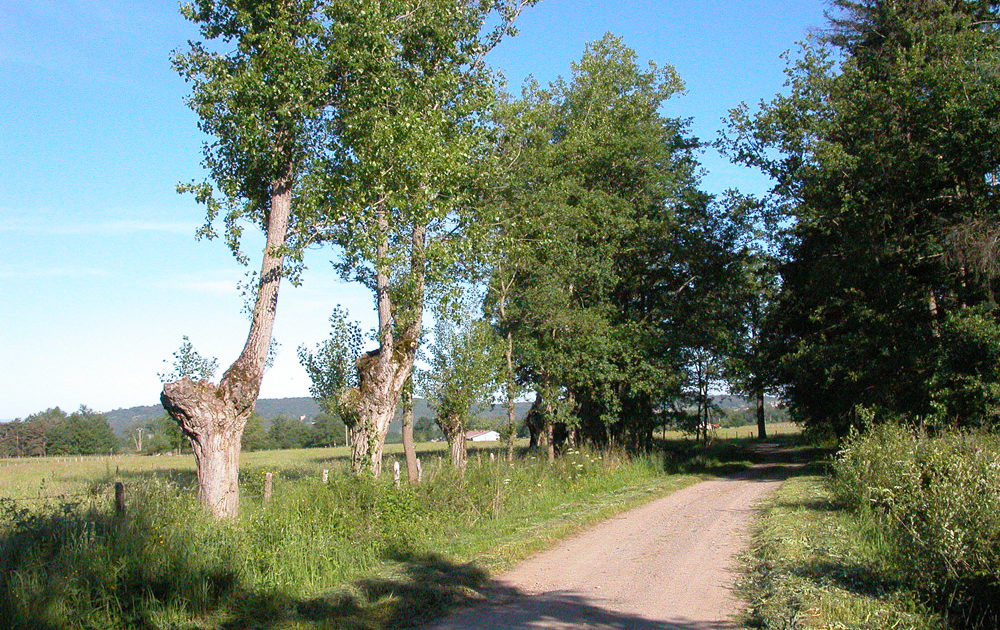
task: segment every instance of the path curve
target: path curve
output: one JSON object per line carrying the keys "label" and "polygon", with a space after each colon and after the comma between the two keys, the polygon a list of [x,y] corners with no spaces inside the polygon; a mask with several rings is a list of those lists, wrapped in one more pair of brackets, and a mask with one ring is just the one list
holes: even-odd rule
{"label": "path curve", "polygon": [[720,630],[738,627],[732,620],[740,605],[732,592],[737,555],[747,544],[757,503],[776,488],[798,466],[761,464],[732,477],[701,482],[609,519],[529,559],[497,578],[486,591],[487,603],[460,610],[428,626],[424,630],[547,629]]}

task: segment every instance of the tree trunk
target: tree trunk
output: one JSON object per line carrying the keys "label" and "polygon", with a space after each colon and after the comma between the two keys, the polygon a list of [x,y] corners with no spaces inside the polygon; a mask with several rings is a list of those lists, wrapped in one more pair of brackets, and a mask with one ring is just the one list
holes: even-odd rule
{"label": "tree trunk", "polygon": [[933,289],[928,289],[928,308],[930,315],[931,329],[932,335],[936,338],[940,338],[939,313],[938,302]]}
{"label": "tree trunk", "polygon": [[507,343],[505,351],[505,357],[507,369],[507,376],[506,399],[505,403],[508,423],[507,427],[506,454],[506,460],[509,462],[513,461],[515,435],[516,431],[515,426],[515,407],[513,391],[513,364],[512,353],[513,349],[512,334],[508,330],[507,337]]}
{"label": "tree trunk", "polygon": [[554,424],[548,414],[545,420],[545,432],[547,444],[547,448],[548,460],[551,462],[555,460]]}
{"label": "tree trunk", "polygon": [[531,408],[525,420],[526,425],[529,430],[529,450],[534,450],[540,447],[544,442],[544,423],[541,410],[541,394],[537,393]]}
{"label": "tree trunk", "polygon": [[[352,470],[356,475],[368,470],[375,478],[380,474],[384,440],[403,388],[411,373],[421,335],[425,269],[426,228],[417,225],[412,231],[411,272],[413,288],[410,298],[412,302],[405,305],[406,320],[401,320],[402,313],[391,303],[389,270],[385,267],[388,256],[388,218],[384,206],[378,209],[378,223],[381,237],[376,249],[376,297],[379,326],[379,348],[367,353],[358,359],[357,364],[359,378],[358,417],[351,431],[352,453]],[[396,328],[401,329],[401,334],[396,339]]]}
{"label": "tree trunk", "polygon": [[419,478],[414,442],[413,425],[414,416],[413,409],[413,390],[412,373],[404,389],[403,395],[401,399],[403,407],[402,430],[402,439],[407,467],[408,476],[410,483],[417,483]]}
{"label": "tree trunk", "polygon": [[382,361],[381,350],[377,350],[364,356],[358,361],[360,392],[357,420],[351,428],[352,470],[353,474],[361,474],[367,471],[375,477],[380,475],[385,436],[395,413],[397,401],[404,383],[409,374],[409,367],[399,365],[393,361]]}
{"label": "tree trunk", "polygon": [[454,419],[449,419],[449,430],[445,433],[448,441],[452,464],[456,470],[463,474],[465,470],[467,461],[467,447],[465,429],[464,423]]}
{"label": "tree trunk", "polygon": [[206,436],[201,443],[192,441],[197,467],[197,475],[199,486],[199,500],[218,516],[234,515],[238,512],[239,502],[239,459],[241,448],[240,437],[233,433],[217,433]]}
{"label": "tree trunk", "polygon": [[758,433],[758,439],[766,439],[765,409],[764,406],[764,395],[763,391],[758,391],[756,398],[756,410]]}
{"label": "tree trunk", "polygon": [[216,518],[229,518],[237,516],[239,503],[238,466],[242,433],[256,402],[271,341],[280,283],[283,272],[283,255],[281,251],[287,237],[292,195],[292,168],[289,164],[285,177],[272,182],[270,208],[267,217],[266,240],[249,334],[241,354],[225,373],[218,385],[185,377],[164,385],[161,395],[161,404],[189,439],[195,454],[200,501]]}

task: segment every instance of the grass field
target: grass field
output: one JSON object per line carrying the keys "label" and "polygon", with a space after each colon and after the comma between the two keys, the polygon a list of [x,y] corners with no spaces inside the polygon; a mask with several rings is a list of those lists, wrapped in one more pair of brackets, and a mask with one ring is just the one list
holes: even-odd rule
{"label": "grass field", "polygon": [[[121,480],[126,482],[146,477],[157,477],[171,480],[181,485],[194,482],[195,464],[191,453],[176,455],[145,456],[141,455],[91,456],[0,459],[0,497],[33,502],[49,500],[59,501],[110,492],[110,482]],[[349,450],[345,447],[297,449],[245,452],[241,456],[241,467],[246,475],[261,471],[286,472],[296,478],[312,475],[319,477],[323,469],[336,470],[347,465]],[[443,456],[447,450],[445,442],[425,442],[416,445],[418,456],[433,461]],[[756,426],[749,426],[718,429],[716,439],[748,438],[756,435]],[[494,450],[499,457],[504,447],[496,443],[469,443],[473,460]],[[800,433],[800,428],[792,423],[778,423],[768,426],[769,435],[786,435]],[[387,444],[385,470],[391,471],[393,458],[402,461],[402,444]],[[655,435],[670,441],[685,440],[686,436],[677,430]],[[516,442],[518,448],[525,448],[529,442],[525,439]]]}
{"label": "grass field", "polygon": [[[145,477],[159,477],[181,482],[187,481],[194,482],[195,465],[192,453],[175,455],[144,455],[84,456],[0,459],[0,497],[34,500],[47,497],[58,499],[86,494],[115,480],[127,480]],[[335,470],[348,465],[349,450],[345,447],[329,448],[293,449],[246,452],[241,454],[241,468],[245,471],[293,472],[297,478],[313,474],[319,477],[323,469]],[[445,454],[446,444],[442,442],[426,442],[417,445],[418,456],[436,458]],[[402,444],[386,444],[387,468],[391,472],[392,460],[402,458]],[[474,451],[499,448],[497,444],[469,444]],[[518,440],[518,446],[527,446],[527,440]]]}

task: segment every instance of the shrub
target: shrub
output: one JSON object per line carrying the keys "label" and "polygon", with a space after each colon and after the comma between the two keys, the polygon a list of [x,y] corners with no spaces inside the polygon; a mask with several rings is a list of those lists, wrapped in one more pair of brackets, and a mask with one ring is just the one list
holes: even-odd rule
{"label": "shrub", "polygon": [[946,607],[965,625],[997,628],[1000,621],[1000,443],[996,435],[953,430],[932,436],[923,431],[889,423],[846,438],[833,466],[832,488],[839,500],[859,513],[875,535],[884,537],[887,565],[904,580],[913,583]]}

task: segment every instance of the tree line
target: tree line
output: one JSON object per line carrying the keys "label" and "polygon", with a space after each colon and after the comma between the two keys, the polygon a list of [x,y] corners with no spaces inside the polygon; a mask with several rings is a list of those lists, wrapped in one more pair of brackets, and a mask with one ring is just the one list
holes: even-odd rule
{"label": "tree line", "polygon": [[121,451],[122,446],[120,440],[114,433],[105,416],[82,405],[79,410],[69,414],[57,407],[42,411],[14,421],[0,424],[0,457],[13,457],[110,454]]}
{"label": "tree line", "polygon": [[[238,455],[268,359],[281,281],[301,281],[304,248],[324,248],[342,278],[370,289],[377,328],[366,332],[342,308],[333,311],[330,338],[298,352],[322,409],[348,426],[354,473],[379,475],[389,421],[402,408],[404,445],[412,442],[412,396],[431,400],[457,466],[464,466],[464,435],[471,407],[486,398],[508,408],[507,440],[515,433],[513,402],[527,396],[535,402],[526,422],[533,442],[554,457],[564,442],[648,451],[656,427],[671,424],[704,434],[713,418],[713,394],[726,390],[755,400],[759,435],[766,435],[765,394],[781,394],[796,419],[835,433],[890,417],[941,423],[993,423],[1000,394],[1000,332],[995,319],[998,97],[997,3],[977,1],[898,3],[881,0],[838,0],[829,27],[789,58],[789,92],[757,107],[736,106],[718,144],[735,162],[764,170],[775,186],[760,199],[733,191],[714,197],[699,189],[698,149],[685,119],[662,115],[663,104],[684,88],[673,67],[641,62],[622,40],[610,34],[588,45],[567,76],[544,86],[532,80],[511,96],[484,58],[514,27],[530,0],[361,2],[357,0],[271,0],[248,7],[231,0],[201,0],[182,9],[205,39],[174,55],[175,67],[192,85],[189,101],[210,141],[204,147],[207,181],[181,185],[208,209],[203,235],[214,238],[219,222],[233,254],[247,264],[240,237],[247,228],[262,231],[266,243],[251,296],[251,323],[245,349],[217,383],[197,370],[167,378],[160,400],[193,446],[202,501],[218,517],[238,510]],[[426,370],[414,369],[422,348],[429,351]],[[425,314],[436,321],[433,331],[424,331]]]}
{"label": "tree line", "polygon": [[762,329],[767,382],[787,400],[795,417],[817,429],[841,435],[887,419],[930,426],[997,426],[1000,415],[1000,333],[997,307],[1000,198],[1000,29],[1000,3],[984,1],[887,2],[880,0],[839,0],[828,28],[820,37],[803,44],[788,66],[789,91],[752,111],[745,106],[735,109],[722,145],[735,161],[763,170],[775,185],[760,203],[779,229],[773,233],[780,284],[770,291]]}

